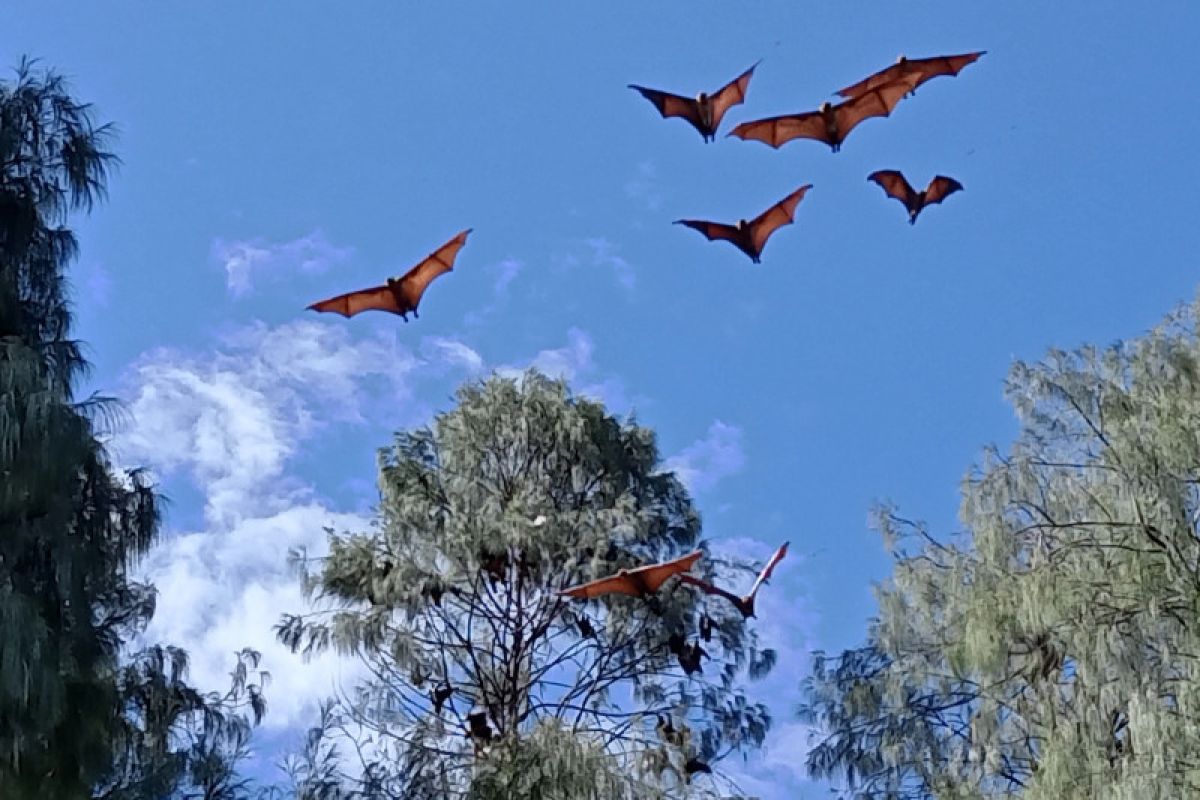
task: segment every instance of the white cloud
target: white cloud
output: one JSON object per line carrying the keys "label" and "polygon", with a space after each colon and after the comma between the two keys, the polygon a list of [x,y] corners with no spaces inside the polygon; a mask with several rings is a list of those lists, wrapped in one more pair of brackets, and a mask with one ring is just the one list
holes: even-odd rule
{"label": "white cloud", "polygon": [[307,607],[285,558],[290,547],[304,546],[318,557],[327,551],[326,525],[345,530],[366,530],[368,518],[332,509],[318,500],[315,488],[297,475],[294,462],[318,430],[360,425],[416,425],[428,418],[428,409],[414,397],[414,382],[482,364],[478,353],[451,339],[431,339],[420,357],[383,335],[353,339],[345,326],[306,319],[272,327],[257,322],[220,338],[210,353],[161,348],[143,354],[125,373],[123,395],[128,398],[133,423],[110,444],[118,462],[144,464],[159,476],[186,479],[204,498],[203,529],[167,535],[142,564],[142,573],[160,589],[159,608],[143,639],[178,644],[191,653],[193,679],[203,691],[226,688],[234,651],[249,645],[264,652],[262,667],[272,673],[266,722],[270,728],[312,723],[315,704],[332,693],[334,682],[360,675],[360,664],[325,654],[308,664],[278,643],[272,629],[284,612],[299,613]]}
{"label": "white cloud", "polygon": [[225,269],[227,277],[227,288],[233,296],[240,297],[249,293],[258,277],[293,269],[312,274],[323,272],[328,267],[346,260],[353,255],[353,248],[334,246],[319,229],[303,237],[287,242],[269,243],[259,238],[243,241],[214,240],[211,254]]}
{"label": "white cloud", "polygon": [[592,263],[596,266],[606,266],[612,268],[619,283],[627,290],[632,290],[636,282],[636,274],[632,265],[622,257],[616,253],[617,247],[607,239],[597,237],[587,239],[586,244],[592,249]]}
{"label": "white cloud", "polygon": [[705,492],[723,478],[739,472],[745,464],[745,456],[742,445],[742,430],[716,419],[711,425],[706,435],[665,461],[664,470],[673,471],[689,490],[695,493]]}

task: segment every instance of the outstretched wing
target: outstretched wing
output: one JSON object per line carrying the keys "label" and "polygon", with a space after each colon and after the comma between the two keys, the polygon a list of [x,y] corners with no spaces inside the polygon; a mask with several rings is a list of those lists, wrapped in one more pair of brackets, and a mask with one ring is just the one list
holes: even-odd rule
{"label": "outstretched wing", "polygon": [[973,53],[909,60],[894,64],[869,76],[861,81],[838,91],[838,95],[849,98],[858,97],[873,89],[909,74],[915,74],[919,77],[913,86],[917,86],[939,75],[956,75],[964,68],[986,53],[986,50]]}
{"label": "outstretched wing", "polygon": [[617,593],[632,596],[641,596],[641,592],[632,580],[626,575],[615,575],[559,591],[559,595],[568,596],[579,599],[591,599],[607,594]]}
{"label": "outstretched wing", "polygon": [[887,117],[904,96],[916,85],[919,77],[917,73],[911,73],[877,87],[859,96],[844,102],[835,107],[835,112],[839,134],[843,140],[847,137],[851,130],[866,119],[874,117]]}
{"label": "outstretched wing", "polygon": [[401,313],[395,294],[389,286],[383,285],[339,295],[313,304],[307,307],[310,310],[340,314],[348,318],[366,310],[379,310],[394,313]]}
{"label": "outstretched wing", "polygon": [[944,176],[938,175],[932,179],[926,191],[925,200],[926,204],[940,203],[949,195],[964,188],[957,180]]}
{"label": "outstretched wing", "polygon": [[879,170],[869,175],[868,180],[876,183],[884,190],[888,197],[895,198],[904,204],[908,208],[915,193],[912,187],[899,170]]}
{"label": "outstretched wing", "polygon": [[628,86],[637,91],[654,105],[663,118],[676,117],[682,117],[703,133],[703,123],[700,117],[698,103],[693,99],[662,91],[631,84]]}
{"label": "outstretched wing", "polygon": [[705,580],[689,574],[681,574],[681,582],[697,587],[706,594],[720,596],[725,598],[736,605],[740,604],[741,598],[731,592],[718,587]]}
{"label": "outstretched wing", "polygon": [[718,129],[725,113],[733,106],[744,102],[751,77],[761,60],[753,65],[738,77],[723,87],[713,95],[711,102],[712,108],[712,119],[711,124],[714,132]]}
{"label": "outstretched wing", "polygon": [[682,575],[690,570],[694,563],[703,555],[703,551],[698,550],[679,558],[668,562],[638,568],[631,571],[639,576],[647,592],[655,592],[671,577],[678,574]]}
{"label": "outstretched wing", "polygon": [[681,224],[700,232],[710,240],[726,240],[736,242],[738,237],[738,229],[734,226],[726,224],[700,220],[677,220],[672,224]]}
{"label": "outstretched wing", "polygon": [[771,234],[780,227],[792,223],[797,206],[808,190],[812,188],[812,183],[799,188],[761,214],[749,223],[753,244],[760,253]]}
{"label": "outstretched wing", "polygon": [[748,595],[753,597],[756,593],[762,584],[769,580],[774,568],[783,558],[786,554],[790,542],[784,542],[775,552],[759,574]]}
{"label": "outstretched wing", "polygon": [[774,148],[778,148],[788,141],[799,138],[810,138],[830,144],[824,120],[819,112],[807,112],[802,114],[784,115],[741,123],[731,130],[728,136],[735,136],[744,140],[755,140],[763,142]]}
{"label": "outstretched wing", "polygon": [[404,306],[401,310],[405,313],[416,310],[423,295],[429,285],[435,278],[452,270],[457,253],[465,244],[471,229],[467,229],[458,234],[411,269],[399,279],[399,293]]}

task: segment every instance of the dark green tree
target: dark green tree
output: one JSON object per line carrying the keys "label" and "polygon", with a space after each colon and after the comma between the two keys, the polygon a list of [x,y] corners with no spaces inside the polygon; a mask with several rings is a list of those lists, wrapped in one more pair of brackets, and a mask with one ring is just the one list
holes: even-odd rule
{"label": "dark green tree", "polygon": [[992,451],[964,483],[960,516],[966,529],[959,541],[938,541],[923,528],[884,508],[879,525],[897,558],[892,579],[877,590],[880,608],[864,647],[833,658],[818,657],[801,713],[825,733],[807,762],[813,776],[839,778],[856,798],[1102,798],[1106,800],[1192,797],[1200,791],[1200,379],[1199,304],[1173,315],[1144,338],[1106,348],[1051,353],[1041,364],[1015,364],[1006,389],[1023,426],[1008,456]]}
{"label": "dark green tree", "polygon": [[[380,456],[381,507],[374,531],[330,537],[330,555],[304,573],[305,586],[322,611],[284,618],[279,635],[291,647],[309,653],[331,648],[363,658],[373,677],[338,705],[337,725],[358,748],[366,773],[353,789],[364,796],[449,797],[639,798],[697,796],[716,791],[715,776],[684,769],[692,758],[714,764],[727,754],[760,745],[770,722],[764,706],[746,701],[739,682],[768,672],[775,652],[759,649],[753,629],[726,603],[707,602],[674,578],[649,600],[613,595],[584,603],[557,595],[565,587],[700,548],[700,519],[675,475],[662,471],[652,431],[609,415],[601,404],[571,395],[565,386],[531,371],[519,379],[497,377],[459,389],[457,406],[424,429],[402,433]],[[685,674],[679,646],[698,642],[706,652],[699,673]],[[698,625],[704,609],[715,620],[711,641],[700,641]],[[703,558],[694,571],[712,578],[713,564]]]}
{"label": "dark green tree", "polygon": [[[0,84],[0,795],[7,800],[91,797],[166,797],[172,788],[163,776],[174,775],[175,784],[218,785],[199,765],[219,752],[228,764],[236,756],[235,732],[245,729],[243,702],[262,712],[259,683],[247,682],[243,660],[227,698],[199,697],[183,683],[185,662],[179,651],[152,648],[122,665],[122,645],[144,628],[154,611],[154,587],[131,580],[131,570],[155,540],[159,527],[159,499],[142,471],[114,472],[98,437],[117,419],[114,402],[98,397],[76,400],[77,385],[88,366],[71,334],[66,269],[78,250],[75,236],[65,225],[69,212],[90,209],[104,194],[108,171],[117,160],[105,149],[113,129],[93,124],[88,106],[73,100],[62,78],[23,59],[12,82]],[[206,793],[212,800],[233,795]]]}

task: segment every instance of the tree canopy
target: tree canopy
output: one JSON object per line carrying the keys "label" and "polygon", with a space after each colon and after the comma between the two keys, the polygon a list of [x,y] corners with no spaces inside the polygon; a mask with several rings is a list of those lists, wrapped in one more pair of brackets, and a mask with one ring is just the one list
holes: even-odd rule
{"label": "tree canopy", "polygon": [[[298,554],[316,611],[284,617],[278,634],[289,646],[312,653],[328,648],[362,657],[373,677],[339,705],[338,723],[359,742],[364,772],[357,782],[415,796],[590,798],[671,797],[715,788],[712,776],[688,768],[761,743],[770,721],[764,706],[746,701],[738,681],[765,674],[774,662],[774,651],[762,649],[741,616],[718,604],[707,604],[675,578],[648,599],[614,595],[583,602],[558,595],[562,588],[702,547],[699,516],[676,476],[662,470],[652,430],[610,416],[599,402],[571,395],[564,384],[531,371],[518,378],[498,376],[460,388],[456,406],[425,428],[397,434],[393,446],[380,451],[380,507],[373,531],[330,536],[330,556],[317,562]],[[712,640],[703,644],[700,670],[685,675],[681,644],[700,644],[702,614],[711,614]],[[713,565],[702,559],[701,574],[712,575]]]}
{"label": "tree canopy", "polygon": [[249,727],[248,718],[262,716],[262,698],[247,669],[256,663],[256,653],[241,653],[229,695],[201,695],[186,683],[186,654],[175,648],[153,647],[122,660],[123,646],[144,628],[154,612],[155,587],[132,580],[131,570],[158,536],[161,501],[143,471],[114,471],[99,438],[117,418],[118,407],[105,398],[75,399],[76,384],[88,366],[70,333],[71,315],[65,273],[77,250],[75,235],[66,225],[69,212],[90,209],[104,194],[108,172],[117,159],[106,150],[112,127],[94,125],[89,107],[74,100],[61,76],[23,59],[13,82],[0,84],[0,631],[0,795],[7,799],[76,797],[133,798],[165,797],[183,786],[195,787],[211,800],[236,798],[239,783],[220,771],[232,764]]}
{"label": "tree canopy", "polygon": [[857,798],[979,798],[1011,793],[1030,798],[1160,798],[1194,796],[1200,789],[1200,532],[1200,340],[1196,330],[1200,303],[1178,311],[1142,339],[1110,347],[1051,352],[1040,364],[1015,363],[1005,390],[1021,421],[1020,434],[1007,456],[991,449],[963,484],[960,517],[965,530],[957,540],[938,541],[923,527],[882,508],[878,524],[896,556],[893,578],[878,588],[879,610],[864,646],[835,657],[818,656],[801,714],[825,734],[807,761],[813,776],[840,778]]}

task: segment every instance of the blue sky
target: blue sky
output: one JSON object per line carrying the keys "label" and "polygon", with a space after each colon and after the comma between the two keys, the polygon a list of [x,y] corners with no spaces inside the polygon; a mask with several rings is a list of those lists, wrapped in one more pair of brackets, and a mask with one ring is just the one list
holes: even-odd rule
{"label": "blue sky", "polygon": [[[15,2],[0,36],[4,65],[26,52],[65,72],[102,119],[118,122],[123,166],[112,182],[110,202],[78,226],[83,254],[75,269],[78,335],[90,344],[95,386],[129,401],[135,422],[112,443],[122,462],[152,465],[173,499],[166,541],[148,567],[165,595],[152,633],[192,648],[199,679],[223,680],[234,648],[254,643],[276,659],[270,742],[311,721],[297,698],[322,693],[343,667],[325,662],[298,669],[270,644],[269,625],[299,600],[279,560],[290,543],[320,544],[322,524],[357,526],[373,499],[374,452],[391,434],[447,407],[454,385],[499,367],[539,363],[658,430],[662,452],[689,475],[709,536],[766,556],[784,538],[794,545],[768,592],[761,630],[789,656],[766,685],[777,711],[777,731],[754,770],[773,785],[764,798],[822,793],[797,775],[804,737],[789,714],[807,648],[840,649],[860,642],[874,605],[869,586],[888,575],[888,558],[865,522],[873,501],[888,498],[941,533],[955,530],[959,480],[985,444],[1008,442],[1016,423],[1000,392],[1011,359],[1138,335],[1196,290],[1200,107],[1195,101],[1200,6],[1182,1],[1153,4],[684,2],[579,4],[254,3]],[[722,136],[737,121],[806,110],[896,58],[982,50],[989,53],[960,75],[926,83],[889,118],[865,121],[836,155],[817,142],[795,141],[778,150]],[[374,314],[347,321],[303,311],[309,302],[397,274],[466,226],[475,229],[453,272],[431,288],[417,323]],[[690,95],[715,89],[761,58],[745,104],[732,110],[713,145],[680,120],[662,120],[628,82]],[[684,216],[729,221],[752,216],[804,183],[814,184],[791,226],[774,234],[759,265],[670,221]],[[966,190],[924,213],[916,226],[865,175],[896,167],[921,186],[935,173],[957,177]]]}

